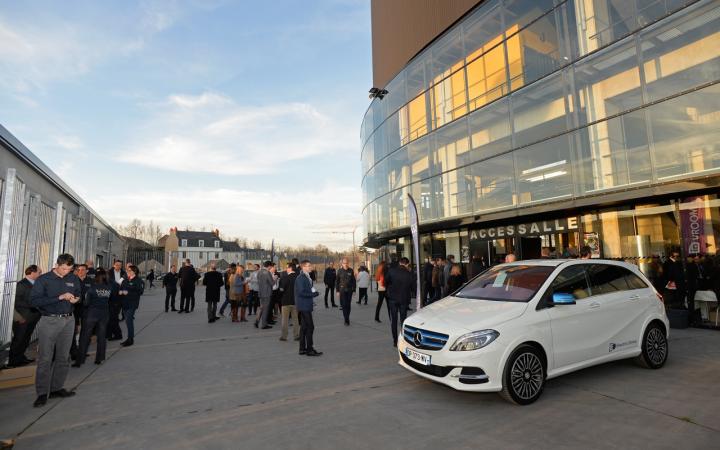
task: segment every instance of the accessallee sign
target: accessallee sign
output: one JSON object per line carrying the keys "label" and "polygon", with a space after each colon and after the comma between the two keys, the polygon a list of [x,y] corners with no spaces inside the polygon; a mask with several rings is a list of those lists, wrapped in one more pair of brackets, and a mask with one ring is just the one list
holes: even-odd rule
{"label": "accessallee sign", "polygon": [[578,217],[570,217],[568,218],[522,224],[516,224],[482,229],[470,230],[470,240],[481,240],[520,236],[535,236],[559,232],[569,231],[578,229]]}

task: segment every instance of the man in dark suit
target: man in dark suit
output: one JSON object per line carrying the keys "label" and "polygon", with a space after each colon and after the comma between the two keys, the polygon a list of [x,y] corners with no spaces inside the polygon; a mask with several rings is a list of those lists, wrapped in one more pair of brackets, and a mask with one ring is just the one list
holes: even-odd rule
{"label": "man in dark suit", "polygon": [[307,260],[303,260],[300,264],[302,270],[295,280],[294,292],[295,298],[295,307],[300,316],[300,337],[299,354],[313,357],[322,355],[322,352],[317,351],[314,347],[313,332],[314,334],[314,326],[312,313],[314,304],[314,298],[319,294],[312,285],[312,281],[310,277],[310,273],[312,269],[312,264]]}
{"label": "man in dark suit", "polygon": [[162,282],[163,288],[164,286],[166,290],[165,305],[165,312],[172,311],[177,311],[175,306],[175,302],[177,291],[178,275],[176,269],[176,265],[172,264],[169,272],[163,277]]}
{"label": "man in dark suit", "polygon": [[107,341],[122,340],[122,331],[119,324],[119,318],[122,308],[122,299],[119,293],[122,282],[127,279],[127,275],[123,268],[123,263],[118,260],[113,263],[113,268],[109,271],[108,278],[108,282],[111,287],[111,294],[109,302],[109,318],[107,328]]}
{"label": "man in dark suit", "polygon": [[206,297],[207,307],[208,323],[213,323],[218,319],[217,312],[217,305],[220,299],[221,290],[224,285],[223,275],[217,271],[215,263],[211,263],[209,271],[203,276],[203,283],[206,287]]}
{"label": "man in dark suit", "polygon": [[664,263],[663,270],[665,277],[665,286],[664,295],[671,300],[667,302],[668,305],[681,309],[685,307],[685,300],[686,290],[685,275],[679,251],[673,250],[669,259]]}
{"label": "man in dark suit", "polygon": [[191,263],[190,259],[186,259],[183,266],[180,270],[179,273],[181,296],[180,308],[179,313],[188,313],[194,310],[195,302],[194,296],[195,290],[195,283],[200,277]]}
{"label": "man in dark suit", "polygon": [[415,291],[416,283],[415,277],[413,273],[409,268],[410,262],[408,258],[402,256],[398,266],[390,268],[385,278],[385,283],[387,295],[387,305],[391,321],[391,330],[393,338],[393,346],[397,347],[398,333],[398,315],[399,317],[401,326],[407,316],[407,311],[410,304],[412,295]]}
{"label": "man in dark suit", "polygon": [[25,268],[25,277],[17,283],[14,309],[15,313],[12,328],[13,334],[10,347],[8,367],[21,367],[35,360],[25,357],[25,352],[29,345],[32,334],[41,316],[38,310],[32,307],[30,303],[30,298],[33,285],[35,281],[42,273],[35,264]]}

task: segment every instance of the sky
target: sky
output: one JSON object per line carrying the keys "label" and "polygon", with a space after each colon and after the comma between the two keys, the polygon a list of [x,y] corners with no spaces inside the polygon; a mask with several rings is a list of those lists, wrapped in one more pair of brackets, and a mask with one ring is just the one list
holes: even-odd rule
{"label": "sky", "polygon": [[357,226],[356,239],[362,240],[360,151],[359,132],[363,114],[369,104],[367,92],[372,83],[369,0],[247,0],[31,1],[1,3],[0,8],[0,122],[43,161],[109,223],[122,226],[135,218],[181,229],[218,228],[224,236],[297,246],[323,244],[335,249],[349,248],[352,235],[329,233],[333,231],[350,232]]}

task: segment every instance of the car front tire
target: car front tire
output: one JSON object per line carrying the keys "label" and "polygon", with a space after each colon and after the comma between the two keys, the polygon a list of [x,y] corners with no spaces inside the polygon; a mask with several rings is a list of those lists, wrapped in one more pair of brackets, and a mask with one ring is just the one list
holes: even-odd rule
{"label": "car front tire", "polygon": [[641,366],[650,369],[660,369],[665,363],[668,356],[668,343],[665,331],[663,327],[656,323],[652,323],[647,328],[643,336],[641,353],[636,360]]}
{"label": "car front tire", "polygon": [[524,344],[518,347],[511,355],[507,361],[503,375],[503,387],[500,395],[509,402],[520,405],[527,405],[533,403],[541,396],[546,380],[545,368],[542,353],[532,346]]}

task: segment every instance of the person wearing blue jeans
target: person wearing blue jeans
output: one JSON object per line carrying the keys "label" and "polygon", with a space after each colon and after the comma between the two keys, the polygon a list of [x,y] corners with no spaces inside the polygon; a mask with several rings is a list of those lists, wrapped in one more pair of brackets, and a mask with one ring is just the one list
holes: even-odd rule
{"label": "person wearing blue jeans", "polygon": [[225,284],[225,299],[223,303],[220,308],[219,312],[220,316],[224,316],[224,312],[226,307],[230,304],[230,290],[229,279],[230,275],[234,274],[236,270],[237,266],[235,263],[231,263],[227,271],[223,275],[224,280]]}
{"label": "person wearing blue jeans", "polygon": [[120,293],[122,300],[122,306],[127,328],[127,339],[120,345],[127,347],[134,344],[134,316],[135,312],[139,306],[140,297],[144,291],[144,282],[138,276],[139,270],[137,266],[131,265],[127,273],[128,279],[124,280],[120,288]]}

